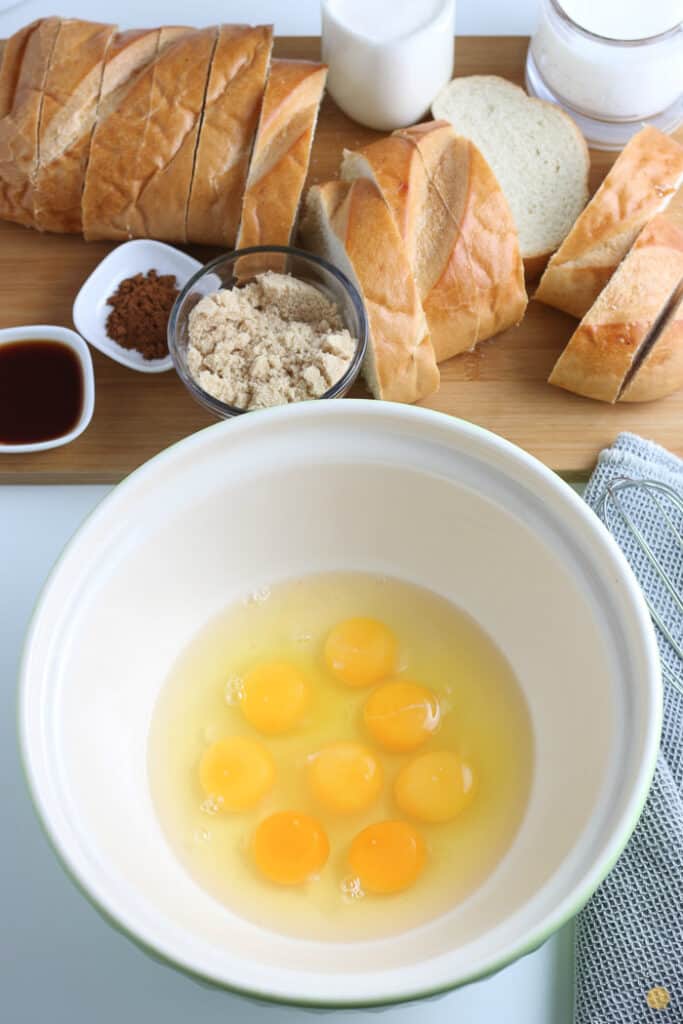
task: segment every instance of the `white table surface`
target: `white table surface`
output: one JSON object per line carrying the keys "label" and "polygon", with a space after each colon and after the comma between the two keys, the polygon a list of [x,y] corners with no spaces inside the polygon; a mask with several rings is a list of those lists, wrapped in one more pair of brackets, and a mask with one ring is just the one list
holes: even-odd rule
{"label": "white table surface", "polygon": [[[103,487],[5,487],[0,487],[0,770],[3,822],[0,846],[0,1020],[9,1024],[155,1024],[209,1024],[230,1020],[254,1024],[288,1024],[312,1016],[301,1011],[262,1006],[201,986],[148,958],[106,924],[66,878],[40,831],[22,778],[15,731],[17,670],[25,628],[45,577],[67,540],[109,488]],[[385,1010],[381,1018],[391,1024],[570,1024],[572,999],[572,929],[569,925],[540,950],[492,978],[430,1003]],[[320,29],[318,0],[222,0],[197,0],[189,6],[163,0],[121,1],[114,11],[83,0],[25,0],[15,5],[0,0],[0,38],[36,17],[51,13],[115,20],[124,26],[190,21],[195,24],[223,21],[273,22],[279,34],[314,34]],[[528,34],[533,28],[538,0],[458,0],[458,31],[464,34]],[[342,1014],[349,1024],[368,1024],[377,1018],[377,1011]]]}

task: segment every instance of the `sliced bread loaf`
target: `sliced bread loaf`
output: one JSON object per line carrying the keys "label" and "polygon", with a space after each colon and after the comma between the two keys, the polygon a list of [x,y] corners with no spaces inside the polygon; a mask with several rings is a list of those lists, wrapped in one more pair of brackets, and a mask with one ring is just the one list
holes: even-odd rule
{"label": "sliced bread loaf", "polygon": [[589,153],[584,138],[572,119],[556,106],[528,96],[521,88],[497,76],[478,75],[453,79],[438,95],[432,105],[433,117],[450,121],[458,133],[474,142],[492,169],[506,197],[519,233],[520,245],[528,279],[539,275],[548,259],[565,238],[588,198]]}
{"label": "sliced bread loaf", "polygon": [[584,396],[612,403],[616,401],[661,324],[673,295],[683,278],[683,217],[676,208],[655,215],[642,231],[632,247],[579,325],[557,362],[549,379],[550,383]]}
{"label": "sliced bread loaf", "polygon": [[647,126],[630,139],[587,206],[582,212],[564,241],[547,266],[534,297],[545,304],[558,308],[578,318],[586,313],[643,227],[652,216],[666,207],[683,180],[683,146],[651,126]]}
{"label": "sliced bread loaf", "polygon": [[369,342],[363,372],[369,388],[376,398],[402,402],[414,402],[438,389],[440,376],[417,286],[396,224],[377,186],[369,180],[362,178],[351,182],[335,181],[312,187],[308,193],[301,233],[308,247],[334,263],[354,282],[365,303],[369,328]]}
{"label": "sliced bread loaf", "polygon": [[479,296],[474,280],[468,252],[459,228],[429,176],[419,150],[409,139],[393,134],[356,152],[345,151],[341,169],[341,178],[348,181],[360,178],[369,179],[377,185],[389,207],[401,236],[413,271],[424,309],[437,362],[474,347],[479,337]]}

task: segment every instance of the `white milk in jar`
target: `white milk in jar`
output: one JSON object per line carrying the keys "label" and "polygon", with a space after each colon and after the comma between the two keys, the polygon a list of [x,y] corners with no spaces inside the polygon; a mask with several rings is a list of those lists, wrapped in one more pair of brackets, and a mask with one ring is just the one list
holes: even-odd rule
{"label": "white milk in jar", "polygon": [[414,123],[426,113],[435,95],[453,76],[454,0],[322,0],[322,55],[329,68],[327,87],[334,100],[353,119],[372,128],[387,131]]}
{"label": "white milk in jar", "polygon": [[558,102],[575,118],[591,143],[610,148],[620,147],[645,119],[666,131],[672,130],[683,117],[683,0],[541,0],[539,24],[531,43],[527,60],[527,85],[534,94]]}

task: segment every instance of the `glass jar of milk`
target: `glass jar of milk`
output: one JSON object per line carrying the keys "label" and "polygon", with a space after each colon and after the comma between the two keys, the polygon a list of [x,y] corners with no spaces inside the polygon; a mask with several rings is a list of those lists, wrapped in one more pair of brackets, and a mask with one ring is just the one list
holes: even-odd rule
{"label": "glass jar of milk", "polygon": [[360,123],[379,130],[388,131],[415,123],[426,113],[434,97],[452,76],[454,48],[454,0],[322,0],[322,57],[329,66],[327,85],[329,93],[345,113]]}
{"label": "glass jar of milk", "polygon": [[531,93],[558,103],[573,116],[592,145],[606,149],[620,149],[645,120],[665,131],[673,130],[683,119],[683,0],[541,0],[539,23],[529,48],[526,69],[527,87]]}

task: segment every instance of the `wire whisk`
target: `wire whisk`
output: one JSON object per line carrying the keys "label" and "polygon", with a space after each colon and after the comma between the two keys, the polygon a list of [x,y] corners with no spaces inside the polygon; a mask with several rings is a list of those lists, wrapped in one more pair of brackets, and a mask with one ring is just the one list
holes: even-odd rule
{"label": "wire whisk", "polygon": [[[667,484],[654,480],[636,480],[624,477],[612,480],[598,498],[596,510],[622,548],[641,586],[653,621],[671,649],[672,657],[661,657],[663,681],[683,695],[683,497]],[[627,534],[635,541],[636,547],[621,543]]]}

